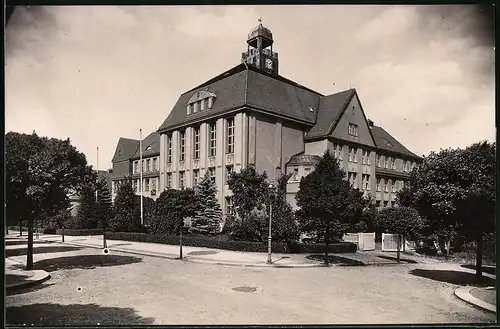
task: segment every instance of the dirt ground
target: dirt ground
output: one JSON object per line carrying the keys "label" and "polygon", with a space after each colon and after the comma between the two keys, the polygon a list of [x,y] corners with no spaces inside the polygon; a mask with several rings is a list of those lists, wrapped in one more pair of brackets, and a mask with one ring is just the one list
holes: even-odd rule
{"label": "dirt ground", "polygon": [[453,294],[455,285],[443,281],[442,277],[433,277],[420,265],[409,265],[377,267],[293,268],[246,268],[187,263],[166,259],[118,254],[103,255],[99,250],[83,248],[75,251],[57,252],[35,255],[35,268],[44,269],[50,272],[51,279],[29,291],[19,292],[6,298],[7,323],[11,324],[76,325],[203,324],[354,324],[492,322],[496,316],[478,310],[459,300]]}

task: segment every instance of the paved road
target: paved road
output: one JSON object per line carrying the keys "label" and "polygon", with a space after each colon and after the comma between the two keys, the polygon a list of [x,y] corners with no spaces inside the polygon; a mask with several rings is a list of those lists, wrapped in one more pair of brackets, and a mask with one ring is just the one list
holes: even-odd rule
{"label": "paved road", "polygon": [[[36,246],[35,267],[49,271],[52,278],[36,289],[7,297],[7,323],[92,325],[175,324],[342,324],[355,323],[359,324],[469,322],[491,322],[495,320],[495,316],[476,309],[459,300],[453,295],[454,285],[411,274],[412,270],[427,265],[410,265],[383,267],[352,267],[289,269],[267,268],[263,269],[231,267],[203,264],[186,263],[172,260],[115,253],[104,255],[100,250],[83,248],[54,250],[53,246],[45,252],[40,249],[48,246]],[[233,287],[256,287],[254,292],[232,292]],[[11,258],[24,261],[24,256],[18,255]]]}

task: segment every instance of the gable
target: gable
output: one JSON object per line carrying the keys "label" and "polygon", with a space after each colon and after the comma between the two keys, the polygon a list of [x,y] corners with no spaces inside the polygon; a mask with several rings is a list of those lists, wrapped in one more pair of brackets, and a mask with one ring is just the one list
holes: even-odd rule
{"label": "gable", "polygon": [[112,161],[113,162],[114,162],[122,161],[130,159],[137,150],[139,146],[139,140],[128,139],[126,138],[120,138],[117,144],[114,155]]}
{"label": "gable", "polygon": [[[336,138],[361,144],[374,147],[375,145],[363,110],[357,93],[356,92],[348,103],[335,126],[333,131],[330,136]],[[349,135],[349,125],[353,124],[357,126],[357,136]]]}

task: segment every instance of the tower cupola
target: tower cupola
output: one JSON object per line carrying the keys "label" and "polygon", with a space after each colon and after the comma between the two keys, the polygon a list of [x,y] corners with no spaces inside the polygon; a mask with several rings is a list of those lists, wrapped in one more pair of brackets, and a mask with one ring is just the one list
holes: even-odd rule
{"label": "tower cupola", "polygon": [[248,35],[247,42],[248,47],[246,52],[242,53],[242,62],[244,62],[272,74],[278,74],[278,53],[273,52],[273,44],[274,42],[272,32],[267,28],[262,25],[262,19],[259,19],[259,25],[251,30]]}

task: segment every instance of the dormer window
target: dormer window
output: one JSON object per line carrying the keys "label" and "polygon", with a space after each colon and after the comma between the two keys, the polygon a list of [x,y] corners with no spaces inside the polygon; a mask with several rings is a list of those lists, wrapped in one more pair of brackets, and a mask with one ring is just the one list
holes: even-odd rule
{"label": "dormer window", "polygon": [[199,91],[193,94],[189,100],[187,106],[187,113],[188,115],[202,111],[210,110],[217,95],[206,90],[202,90],[204,91]]}

